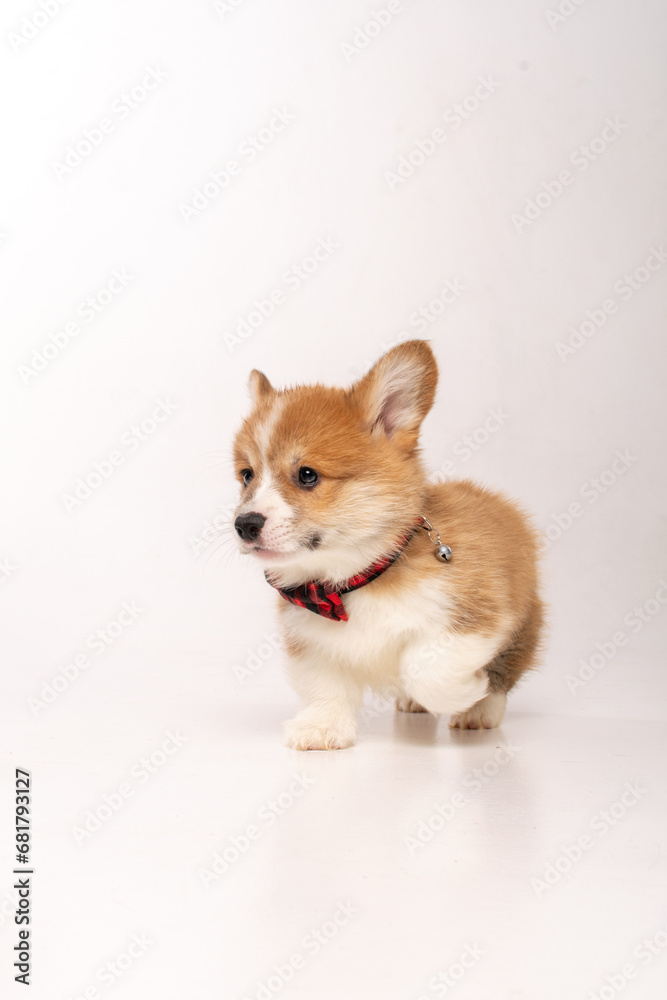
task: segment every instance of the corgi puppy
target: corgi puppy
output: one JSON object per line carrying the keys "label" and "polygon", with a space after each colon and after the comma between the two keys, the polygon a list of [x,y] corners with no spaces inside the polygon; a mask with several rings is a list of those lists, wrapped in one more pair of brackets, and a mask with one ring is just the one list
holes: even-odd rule
{"label": "corgi puppy", "polygon": [[418,448],[420,426],[433,404],[438,374],[434,355],[426,341],[412,340],[391,349],[349,390],[318,385],[274,389],[265,375],[255,369],[248,380],[254,406],[234,440],[234,461],[242,492],[234,522],[241,550],[258,560],[269,584],[276,588],[291,681],[304,705],[287,727],[287,746],[300,750],[330,750],[350,747],[355,743],[357,716],[366,686],[395,695],[397,711],[449,713],[451,728],[474,729],[498,727],[503,717],[507,693],[534,662],[540,641],[544,611],[538,592],[536,535],[520,508],[511,501],[469,481],[429,483]]}

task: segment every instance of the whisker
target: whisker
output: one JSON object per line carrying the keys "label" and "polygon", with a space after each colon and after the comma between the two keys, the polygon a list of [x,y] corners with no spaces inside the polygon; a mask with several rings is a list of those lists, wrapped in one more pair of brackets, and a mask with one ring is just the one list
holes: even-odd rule
{"label": "whisker", "polygon": [[208,530],[206,539],[204,539],[205,543],[205,549],[212,542],[220,538],[233,538],[231,526],[216,526],[214,530]]}
{"label": "whisker", "polygon": [[232,555],[235,550],[238,555],[238,550],[229,546],[229,543],[233,541],[232,539],[214,539],[218,543],[209,545],[203,554],[206,556],[201,568],[203,574],[206,570],[213,555],[217,553],[228,556]]}
{"label": "whisker", "polygon": [[195,472],[195,475],[201,475],[214,469],[224,468],[228,471],[234,471],[234,463],[233,456],[225,452],[212,450],[205,452],[199,454],[199,461],[208,461],[213,459],[213,463]]}

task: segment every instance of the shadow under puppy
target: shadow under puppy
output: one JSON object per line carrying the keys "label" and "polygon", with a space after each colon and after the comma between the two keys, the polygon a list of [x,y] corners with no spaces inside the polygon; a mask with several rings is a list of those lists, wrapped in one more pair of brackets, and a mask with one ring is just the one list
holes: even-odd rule
{"label": "shadow under puppy", "polygon": [[311,385],[278,390],[256,369],[249,376],[254,406],[235,439],[233,459],[243,489],[234,522],[242,552],[252,554],[264,566],[266,578],[280,593],[280,610],[291,681],[304,706],[287,725],[287,744],[296,750],[338,749],[353,746],[364,687],[395,691],[398,710],[451,714],[450,726],[465,729],[491,728],[501,724],[507,692],[533,664],[540,640],[544,609],[538,595],[536,534],[515,503],[468,480],[429,484],[418,449],[419,426],[433,404],[438,375],[436,361],[427,342],[415,339],[391,349],[350,389]]}

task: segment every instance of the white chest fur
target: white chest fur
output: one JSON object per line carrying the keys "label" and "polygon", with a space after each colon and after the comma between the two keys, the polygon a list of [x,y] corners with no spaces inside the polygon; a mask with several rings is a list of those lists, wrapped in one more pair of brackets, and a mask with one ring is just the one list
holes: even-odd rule
{"label": "white chest fur", "polygon": [[408,590],[376,592],[371,584],[345,596],[344,601],[349,618],[347,622],[334,622],[301,608],[291,605],[286,608],[284,620],[288,634],[306,644],[313,655],[344,663],[365,675],[368,683],[387,683],[397,676],[400,656],[406,647],[418,640],[429,641],[447,632],[449,618],[447,597],[442,591],[438,592],[425,580]]}

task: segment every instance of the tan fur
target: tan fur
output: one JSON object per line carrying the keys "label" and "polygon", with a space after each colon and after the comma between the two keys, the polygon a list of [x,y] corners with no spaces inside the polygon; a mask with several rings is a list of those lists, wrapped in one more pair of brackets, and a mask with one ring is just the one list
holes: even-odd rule
{"label": "tan fur", "polygon": [[[275,390],[263,374],[254,370],[249,381],[255,407],[237,435],[233,450],[238,475],[249,468],[255,476],[243,490],[237,514],[258,511],[267,517],[258,543],[243,542],[242,550],[255,552],[278,583],[290,587],[314,578],[340,584],[395,548],[401,536],[413,529],[418,515],[427,517],[453,551],[453,560],[445,565],[434,558],[434,546],[424,531],[418,530],[397,562],[377,580],[344,599],[351,621],[331,623],[278,597],[293,681],[306,703],[302,720],[290,736],[290,745],[300,748],[349,745],[353,738],[351,715],[365,684],[403,686],[397,705],[405,711],[435,710],[452,710],[452,724],[465,728],[498,724],[505,700],[491,695],[508,691],[534,662],[542,627],[542,605],[538,595],[536,536],[520,506],[499,494],[467,481],[429,485],[417,446],[420,426],[434,399],[438,371],[431,349],[425,341],[410,341],[390,351],[350,390],[314,385]],[[394,607],[407,617],[387,647],[387,626],[374,625]],[[311,490],[299,485],[297,472],[303,466],[316,470],[320,479]],[[425,669],[434,636],[444,673]],[[467,690],[479,708],[469,712],[454,707],[465,701]],[[410,672],[409,658],[423,659],[421,674]],[[447,697],[446,672],[452,672],[452,698]],[[475,657],[491,656],[478,665]]]}

